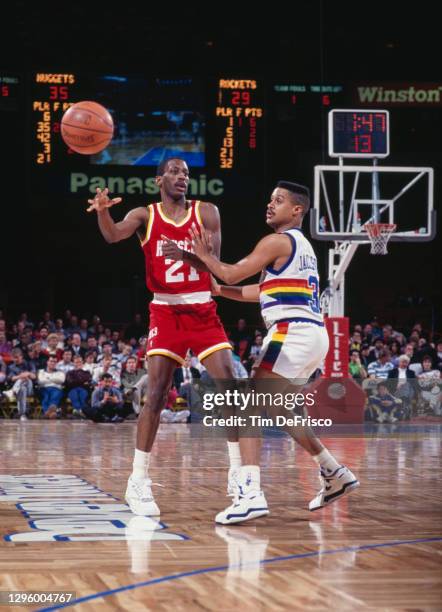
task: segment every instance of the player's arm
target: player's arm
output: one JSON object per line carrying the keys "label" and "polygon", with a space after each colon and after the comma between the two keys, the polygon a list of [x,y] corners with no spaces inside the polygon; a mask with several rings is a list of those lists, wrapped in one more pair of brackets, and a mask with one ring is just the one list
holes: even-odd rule
{"label": "player's arm", "polygon": [[212,276],[212,291],[211,289],[212,296],[220,296],[229,299],[242,302],[259,302],[259,284],[255,284],[240,286],[235,286],[219,285]]}
{"label": "player's arm", "polygon": [[[221,245],[221,230],[220,217],[218,209],[214,204],[207,202],[201,202],[200,209],[201,220],[204,228],[210,232],[211,246],[212,252],[219,260]],[[180,248],[172,241],[163,235],[163,255],[168,258],[175,260],[182,260],[191,266],[201,271],[208,271],[207,266],[193,253]]]}
{"label": "player's arm", "polygon": [[109,198],[108,193],[108,189],[101,190],[97,188],[96,197],[87,201],[90,205],[86,212],[90,212],[93,210],[97,210],[98,225],[103,236],[108,243],[114,243],[128,238],[134,234],[142,227],[147,227],[148,213],[147,208],[141,207],[136,208],[130,211],[122,221],[115,223],[112,218],[109,212],[110,207],[121,202],[121,198]]}
{"label": "player's arm", "polygon": [[264,268],[279,258],[288,257],[291,255],[292,247],[291,241],[287,235],[281,234],[275,234],[269,235],[260,240],[251,253],[235,264],[227,264],[220,261],[211,253],[210,244],[210,239],[203,227],[199,234],[195,226],[189,232],[191,236],[194,250],[199,259],[204,262],[211,273],[229,285],[235,284],[258,273]]}

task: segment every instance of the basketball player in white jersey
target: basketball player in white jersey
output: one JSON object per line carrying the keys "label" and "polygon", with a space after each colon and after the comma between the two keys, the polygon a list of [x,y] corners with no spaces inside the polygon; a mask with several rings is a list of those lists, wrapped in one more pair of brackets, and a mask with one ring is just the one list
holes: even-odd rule
{"label": "basketball player in white jersey", "polygon": [[[301,232],[302,220],[309,208],[309,190],[292,182],[280,181],[273,192],[267,208],[266,222],[275,232],[263,238],[249,255],[232,265],[221,262],[211,252],[210,235],[202,227],[200,233],[196,227],[190,230],[194,251],[216,277],[224,281],[228,285],[215,285],[214,293],[227,298],[240,301],[260,302],[262,315],[268,330],[259,359],[255,366],[255,379],[277,379],[286,388],[290,379],[308,379],[319,366],[327,354],[329,342],[319,305],[319,281],[316,258],[311,245]],[[309,453],[319,466],[322,489],[308,506],[311,511],[322,508],[359,486],[358,480],[348,468],[339,464],[308,427],[288,429],[291,436]],[[259,451],[261,442],[256,437],[254,463],[239,468],[236,477],[238,488],[233,504],[217,515],[216,521],[225,524],[240,522],[268,514],[267,503],[260,486]],[[260,283],[235,287],[230,286],[256,274],[262,270]]]}

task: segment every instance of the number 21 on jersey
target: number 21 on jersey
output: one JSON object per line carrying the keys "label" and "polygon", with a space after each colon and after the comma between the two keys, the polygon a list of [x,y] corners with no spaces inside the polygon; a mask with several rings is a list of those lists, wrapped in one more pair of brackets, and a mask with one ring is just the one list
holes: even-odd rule
{"label": "number 21 on jersey", "polygon": [[181,260],[176,261],[171,259],[166,258],[165,261],[165,265],[170,267],[166,268],[165,278],[166,276],[166,283],[175,283],[187,281],[196,281],[200,279],[200,277],[196,269],[190,266],[190,270],[187,279],[185,279],[184,271],[180,271],[180,268],[182,268],[184,262]]}

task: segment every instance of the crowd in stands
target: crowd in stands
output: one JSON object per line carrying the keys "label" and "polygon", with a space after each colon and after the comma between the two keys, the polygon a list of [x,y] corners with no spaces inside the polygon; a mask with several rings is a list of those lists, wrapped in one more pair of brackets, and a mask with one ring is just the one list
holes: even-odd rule
{"label": "crowd in stands", "polygon": [[[33,323],[25,312],[15,321],[7,321],[0,309],[0,416],[18,416],[22,420],[38,416],[51,419],[65,417],[117,423],[127,419],[137,419],[148,385],[148,375],[145,357],[147,339],[146,332],[147,326],[138,313],[126,327],[107,326],[95,314],[91,320],[80,318],[68,310],[58,319],[46,311],[40,321]],[[392,422],[412,417],[418,410],[437,416],[442,416],[441,372],[442,368],[442,338],[430,338],[418,322],[408,330],[396,330],[389,324],[380,325],[376,318],[368,324],[353,324],[349,346],[349,373],[367,393],[366,419],[379,422]],[[189,410],[201,404],[200,386],[213,383],[203,365],[190,351],[183,366],[177,367],[162,420],[172,422],[189,420]],[[265,330],[249,327],[244,319],[239,319],[233,329],[229,330],[236,379],[248,378],[261,351]]]}
{"label": "crowd in stands", "polygon": [[350,353],[349,374],[361,384],[367,395],[366,419],[377,422],[393,422],[410,418],[420,414],[435,416],[442,416],[442,336],[430,337],[418,322],[408,330],[395,330],[390,324],[380,325],[376,319],[365,325],[357,324],[353,326],[349,349]]}

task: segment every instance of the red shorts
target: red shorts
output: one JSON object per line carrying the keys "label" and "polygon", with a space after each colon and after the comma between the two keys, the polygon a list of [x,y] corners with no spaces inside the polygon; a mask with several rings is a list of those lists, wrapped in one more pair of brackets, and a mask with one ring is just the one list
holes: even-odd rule
{"label": "red shorts", "polygon": [[163,355],[174,359],[182,365],[187,352],[190,348],[200,361],[204,359],[214,352],[223,349],[232,349],[216,311],[216,304],[213,300],[204,304],[178,305],[168,305],[150,304],[150,323],[147,350],[147,355]]}

